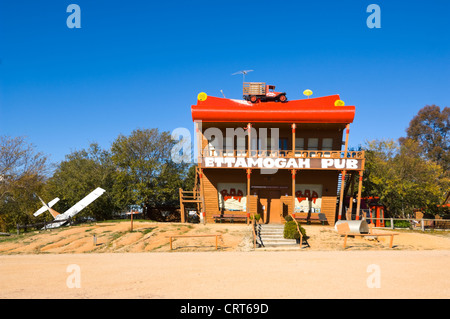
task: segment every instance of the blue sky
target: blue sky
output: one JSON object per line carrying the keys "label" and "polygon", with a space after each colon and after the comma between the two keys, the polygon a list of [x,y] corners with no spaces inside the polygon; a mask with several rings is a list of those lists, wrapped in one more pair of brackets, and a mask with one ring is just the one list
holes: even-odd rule
{"label": "blue sky", "polygon": [[[338,93],[347,105],[356,105],[355,121],[350,128],[350,146],[356,146],[367,140],[389,138],[396,139],[403,136],[410,120],[424,105],[450,106],[450,0],[409,1],[353,0],[329,1],[147,1],[64,0],[12,1],[0,0],[0,135],[24,136],[55,163],[72,151],[85,148],[93,141],[107,148],[120,133],[127,135],[136,128],[157,128],[170,131],[178,127],[193,129],[189,106],[196,103],[197,94],[203,91],[210,95],[221,96],[220,89],[230,98],[241,98],[243,77],[230,74],[243,69],[254,69],[245,80],[271,82],[291,100],[303,98],[302,91],[310,88],[316,97]],[[366,26],[367,6],[372,3],[379,4],[381,11],[381,29],[371,29]],[[66,7],[73,2],[81,7],[81,29],[68,29]]]}

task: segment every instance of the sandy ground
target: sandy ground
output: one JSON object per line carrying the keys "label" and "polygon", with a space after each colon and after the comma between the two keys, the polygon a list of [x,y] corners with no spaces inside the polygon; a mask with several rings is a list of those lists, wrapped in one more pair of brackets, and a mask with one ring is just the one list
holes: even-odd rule
{"label": "sandy ground", "polygon": [[[333,228],[325,226],[305,226],[312,249],[281,251],[259,249],[254,251],[251,244],[250,229],[244,225],[196,225],[135,222],[134,232],[129,232],[129,223],[102,224],[65,228],[28,235],[21,235],[19,239],[1,239],[0,244],[0,298],[196,298],[205,299],[228,298],[236,299],[283,298],[450,298],[450,280],[446,273],[450,262],[450,237],[418,233],[402,233],[394,239],[394,248],[390,249],[387,242],[379,242],[350,238],[348,242],[349,248],[344,251],[342,247],[343,239],[336,234]],[[174,250],[170,252],[166,236],[173,234],[205,234],[222,233],[223,239],[217,252],[213,238],[179,239],[174,242]],[[93,246],[93,234],[97,235],[97,246]]]}

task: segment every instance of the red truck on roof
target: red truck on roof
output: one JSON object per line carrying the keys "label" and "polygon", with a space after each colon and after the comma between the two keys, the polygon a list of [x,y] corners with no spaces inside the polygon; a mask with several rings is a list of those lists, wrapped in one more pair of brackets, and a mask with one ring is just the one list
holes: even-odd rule
{"label": "red truck on roof", "polygon": [[286,102],[287,100],[285,92],[275,92],[275,85],[267,85],[263,82],[243,82],[243,97],[244,99],[253,103],[260,102],[274,101],[277,102]]}

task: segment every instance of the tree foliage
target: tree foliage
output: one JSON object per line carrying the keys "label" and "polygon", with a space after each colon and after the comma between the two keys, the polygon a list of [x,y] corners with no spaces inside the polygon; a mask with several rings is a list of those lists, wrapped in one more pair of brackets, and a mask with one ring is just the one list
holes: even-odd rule
{"label": "tree foliage", "polygon": [[367,142],[364,148],[366,152],[365,178],[364,183],[364,196],[378,196],[383,204],[387,206],[388,210],[393,216],[400,217],[405,217],[408,215],[412,215],[415,209],[425,209],[430,212],[438,213],[438,206],[441,202],[445,191],[449,189],[450,185],[449,179],[443,175],[442,169],[437,163],[425,158],[420,155],[422,150],[418,143],[410,139],[404,141],[401,145],[393,140],[373,141]]}
{"label": "tree foliage", "polygon": [[29,219],[30,213],[37,207],[36,198],[34,193],[41,190],[47,177],[49,171],[48,158],[41,153],[35,151],[35,147],[23,137],[14,137],[0,136],[0,230],[5,231],[15,226],[16,223],[26,223]]}
{"label": "tree foliage", "polygon": [[132,132],[129,137],[121,135],[114,141],[111,148],[112,160],[117,168],[117,176],[114,186],[116,197],[117,205],[122,206],[133,204],[151,206],[177,205],[178,201],[178,194],[177,189],[182,186],[186,177],[187,169],[187,164],[182,164],[176,163],[170,159],[171,150],[174,144],[172,140],[169,132],[161,132],[157,129],[137,129]]}
{"label": "tree foliage", "polygon": [[110,218],[112,214],[117,208],[114,203],[113,192],[112,192],[115,179],[116,171],[111,159],[110,153],[106,150],[102,150],[97,143],[92,143],[87,150],[83,149],[72,153],[66,156],[65,160],[58,164],[52,177],[48,181],[44,190],[45,198],[47,202],[56,197],[60,197],[60,201],[55,206],[55,210],[62,213],[98,187],[104,188],[106,192],[81,212],[76,217],[91,216],[99,220]]}
{"label": "tree foliage", "polygon": [[410,121],[409,126],[406,131],[407,133],[407,138],[401,138],[399,142],[404,143],[407,139],[411,139],[417,142],[420,148],[418,153],[422,156],[440,165],[444,171],[448,172],[450,169],[450,108],[446,107],[441,110],[440,106],[433,105],[429,106],[427,105],[420,110],[416,116]]}

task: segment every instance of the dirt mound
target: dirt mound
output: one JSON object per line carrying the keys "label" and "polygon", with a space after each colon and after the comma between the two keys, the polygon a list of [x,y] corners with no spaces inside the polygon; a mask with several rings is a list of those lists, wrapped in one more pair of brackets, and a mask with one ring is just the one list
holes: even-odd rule
{"label": "dirt mound", "polygon": [[[160,252],[169,251],[169,236],[178,235],[222,234],[219,243],[219,251],[246,251],[253,250],[252,235],[251,227],[244,224],[196,224],[164,223],[145,221],[134,221],[132,233],[130,230],[130,222],[124,221],[66,227],[44,231],[38,231],[21,235],[0,238],[0,254],[89,253]],[[400,232],[400,236],[395,236],[393,248],[397,250],[450,250],[450,235],[447,231],[436,234],[430,234],[419,232]],[[309,250],[342,250],[343,238],[339,236],[332,227],[316,225],[304,225],[308,236],[311,247]],[[195,237],[193,238],[178,238],[173,241],[173,251],[208,251],[215,250],[215,237]],[[347,244],[349,250],[373,250],[388,249],[388,238],[379,237],[378,241],[361,238],[349,238]]]}

